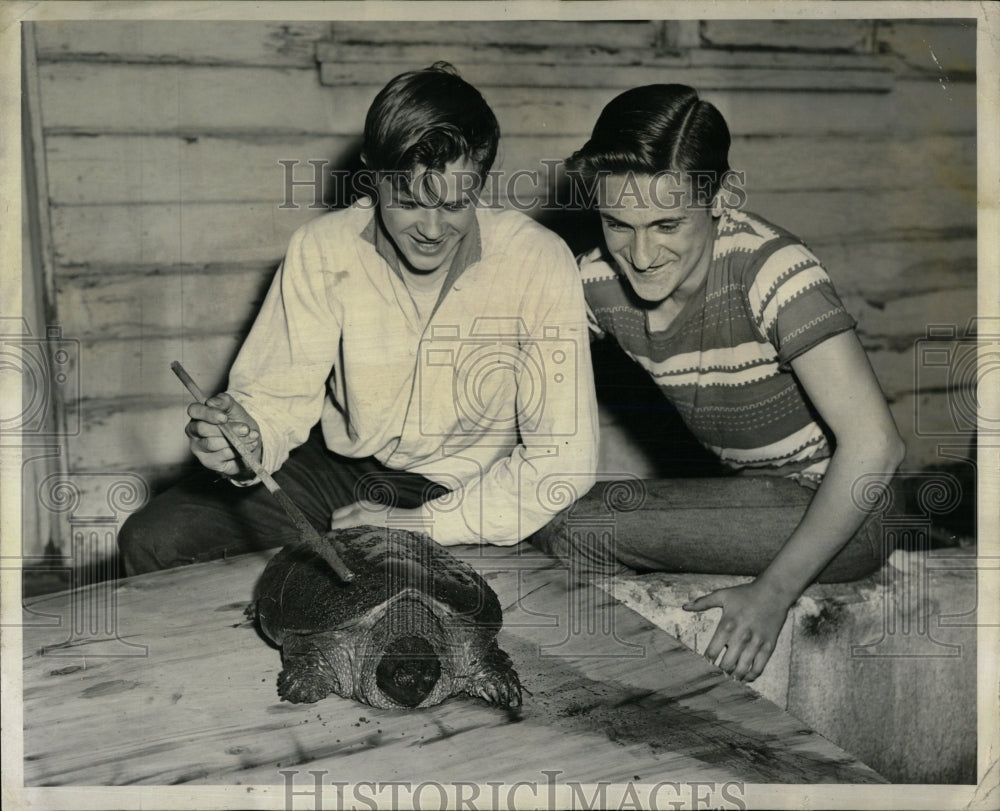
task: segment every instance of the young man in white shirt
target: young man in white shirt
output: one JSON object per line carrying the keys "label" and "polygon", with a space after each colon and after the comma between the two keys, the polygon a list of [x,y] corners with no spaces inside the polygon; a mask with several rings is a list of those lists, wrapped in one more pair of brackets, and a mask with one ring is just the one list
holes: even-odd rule
{"label": "young man in white shirt", "polygon": [[118,540],[128,575],[295,541],[299,534],[272,498],[250,476],[217,426],[225,421],[248,442],[263,465],[319,529],[381,524],[426,532],[440,544],[482,543],[515,544],[543,526],[566,504],[546,496],[567,484],[578,497],[592,486],[597,463],[597,424],[584,299],[574,258],[561,240],[520,213],[477,207],[475,197],[495,157],[499,135],[497,120],[479,93],[445,64],[395,77],[375,98],[366,120],[363,158],[374,195],[314,220],[297,231],[258,316],[231,371],[227,391],[188,409],[190,447],[207,470],[161,495],[125,523]]}

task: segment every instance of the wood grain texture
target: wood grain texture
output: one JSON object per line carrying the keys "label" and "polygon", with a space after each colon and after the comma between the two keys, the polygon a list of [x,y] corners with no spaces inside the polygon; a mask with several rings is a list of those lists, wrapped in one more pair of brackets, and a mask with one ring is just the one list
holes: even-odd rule
{"label": "wood grain texture", "polygon": [[[324,212],[303,206],[295,210],[281,210],[279,201],[252,203],[153,204],[138,206],[120,204],[53,208],[53,229],[56,258],[61,266],[130,262],[138,266],[281,259],[294,229]],[[972,228],[975,223],[975,190],[940,188],[932,195],[903,190],[872,191],[862,195],[846,190],[788,191],[757,191],[748,188],[744,207],[801,237],[806,242],[854,238],[874,238],[931,226],[938,229]],[[515,187],[520,205],[531,204],[535,187],[531,184]],[[534,198],[537,206],[545,202],[544,189],[542,198]]]}
{"label": "wood grain texture", "polygon": [[170,273],[157,272],[150,274],[109,272],[104,268],[89,268],[87,273],[59,280],[58,291],[62,305],[61,320],[66,334],[82,340],[147,339],[208,334],[242,334],[248,330],[275,273],[276,265],[270,264],[223,270],[202,265]]}
{"label": "wood grain texture", "polygon": [[64,20],[37,23],[37,35],[40,61],[86,61],[257,65],[310,68],[315,66],[315,43],[328,35],[330,24],[322,22],[252,22],[197,20],[150,20],[78,21]]}
{"label": "wood grain texture", "polygon": [[974,228],[970,227],[958,233],[932,232],[867,240],[817,241],[812,247],[829,271],[840,293],[858,294],[868,301],[881,304],[899,297],[902,291],[914,295],[975,286],[977,248]]}
{"label": "wood grain texture", "polygon": [[942,78],[947,81],[968,79],[976,73],[976,21],[972,19],[938,19],[912,20],[880,20],[877,25],[876,36],[880,49],[888,51],[899,60],[895,70],[902,74]]}
{"label": "wood grain texture", "polygon": [[[50,178],[50,200],[59,205],[81,205],[123,202],[151,203],[269,201],[307,206],[314,204],[314,187],[294,184],[315,180],[317,171],[308,161],[325,161],[320,174],[357,164],[361,136],[307,137],[291,135],[266,137],[249,134],[237,137],[110,135],[88,136],[50,136],[47,143]],[[295,161],[288,170],[278,161]]]}
{"label": "wood grain texture", "polygon": [[[370,85],[321,86],[315,72],[281,68],[123,64],[53,63],[40,66],[43,116],[47,132],[179,134],[189,135],[254,132],[328,135],[356,135],[362,131],[365,113],[374,96],[394,73],[373,77]],[[975,85],[952,82],[945,93],[935,81],[901,79],[890,94],[797,92],[791,105],[786,91],[708,91],[703,96],[719,106],[735,134],[860,134],[912,132],[975,132]],[[547,87],[485,88],[483,94],[497,114],[503,134],[553,134],[579,136],[588,134],[602,107],[627,84],[615,89],[565,88],[556,93]]]}
{"label": "wood grain texture", "polygon": [[875,22],[871,20],[763,20],[706,20],[701,22],[700,30],[702,42],[713,47],[738,48],[744,47],[870,53],[873,47]]}
{"label": "wood grain texture", "polygon": [[[671,81],[696,87],[700,90],[817,91],[884,93],[892,88],[893,76],[884,63],[861,58],[854,66],[819,70],[809,57],[801,58],[799,66],[773,66],[766,58],[735,71],[728,65],[692,65],[684,58],[645,58],[632,50],[620,55],[603,52],[596,48],[547,50],[539,53],[525,53],[522,48],[513,49],[470,47],[456,53],[449,47],[449,57],[462,76],[477,87],[507,88],[530,87],[568,88],[624,88]],[[378,63],[372,64],[370,46],[329,46],[321,53],[322,61],[320,77],[323,84],[332,86],[370,84],[373,78],[389,79],[401,72],[426,66],[440,57],[440,49],[433,46],[397,46],[390,54],[394,58],[383,62],[381,48]],[[363,52],[369,53],[368,61],[362,61]]]}
{"label": "wood grain texture", "polygon": [[[270,201],[308,206],[325,194],[334,198],[338,188],[350,188],[345,179],[336,187],[331,174],[356,165],[361,138],[349,136],[321,138],[288,135],[257,138],[105,135],[92,136],[54,135],[47,140],[50,201],[57,205],[87,205],[107,203],[210,202]],[[975,137],[928,135],[910,138],[837,136],[735,137],[730,154],[730,166],[745,173],[748,184],[759,190],[861,189],[927,189],[928,183],[949,187],[975,187]],[[536,170],[543,180],[558,173],[554,166],[584,144],[584,137],[512,136],[503,138],[494,168],[498,171]],[[310,161],[322,162],[317,169]]]}
{"label": "wood grain texture", "polygon": [[53,209],[53,227],[56,261],[63,267],[98,263],[154,266],[238,262],[278,262],[283,257],[292,233],[300,226],[324,212],[304,207],[295,210],[279,209],[280,202],[271,201],[264,203],[216,204],[165,204],[62,207]]}
{"label": "wood grain texture", "polygon": [[113,339],[83,340],[80,346],[80,396],[86,401],[118,396],[134,398],[171,396],[179,392],[177,381],[170,373],[169,363],[179,357],[185,358],[185,364],[199,369],[199,377],[215,388],[224,380],[244,338],[243,333],[207,332],[193,324],[190,330],[179,329],[171,336],[143,335]]}
{"label": "wood grain texture", "polygon": [[586,21],[523,20],[519,21],[452,21],[445,25],[437,22],[408,22],[404,24],[386,26],[383,22],[339,21],[331,25],[330,39],[337,42],[353,42],[376,43],[380,45],[400,43],[432,43],[449,49],[457,43],[473,42],[485,45],[507,44],[528,48],[549,46],[555,44],[566,46],[598,46],[608,49],[639,49],[654,46],[658,33],[659,23],[654,21]]}
{"label": "wood grain texture", "polygon": [[[201,783],[284,783],[279,768],[324,769],[349,780],[544,781],[541,769],[560,769],[563,781],[691,779],[802,783],[881,782],[876,774],[634,614],[592,587],[568,589],[568,571],[548,560],[510,549],[461,549],[462,555],[486,577],[505,606],[505,627],[499,638],[531,693],[521,713],[498,712],[478,701],[458,698],[421,712],[378,710],[333,696],[313,705],[280,704],[274,690],[280,655],[260,638],[242,614],[267,555],[252,555],[112,583],[118,638],[68,638],[64,629],[28,625],[25,629],[24,694],[25,784],[42,786]],[[28,601],[31,616],[68,617],[95,594],[66,593]]]}
{"label": "wood grain texture", "polygon": [[[106,399],[76,402],[68,411],[68,419],[75,429],[67,441],[70,470],[128,470],[133,467],[170,466],[189,461],[191,456],[184,428],[188,420],[186,409],[192,399],[182,391],[173,397],[133,396],[126,390]],[[213,367],[206,366],[204,376],[206,383],[214,377],[223,386],[227,369],[222,361],[213,359],[216,375],[210,374]]]}

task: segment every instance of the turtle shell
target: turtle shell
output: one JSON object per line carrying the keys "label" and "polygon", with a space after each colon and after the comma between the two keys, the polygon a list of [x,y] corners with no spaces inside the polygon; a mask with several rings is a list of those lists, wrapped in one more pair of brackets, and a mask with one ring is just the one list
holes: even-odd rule
{"label": "turtle shell", "polygon": [[350,583],[343,582],[319,556],[303,547],[287,547],[272,558],[258,582],[256,612],[261,631],[282,647],[283,669],[277,680],[280,697],[293,702],[314,702],[334,693],[379,707],[425,708],[463,691],[500,706],[520,705],[522,688],[509,656],[497,646],[496,637],[503,620],[498,597],[478,573],[423,534],[367,526],[327,533],[326,537],[355,575]]}
{"label": "turtle shell", "polygon": [[286,633],[312,633],[335,629],[351,623],[405,589],[415,589],[434,599],[452,613],[483,629],[499,630],[502,623],[502,610],[495,593],[475,570],[449,553],[425,534],[370,526],[363,526],[328,534],[328,540],[337,545],[338,552],[356,577],[350,584],[342,581],[319,556],[303,547],[286,546],[269,562],[257,585],[257,611],[262,630],[280,645]]}

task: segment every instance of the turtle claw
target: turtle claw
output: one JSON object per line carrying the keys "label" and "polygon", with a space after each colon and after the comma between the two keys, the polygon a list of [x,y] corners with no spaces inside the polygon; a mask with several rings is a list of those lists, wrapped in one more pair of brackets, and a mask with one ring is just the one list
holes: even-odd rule
{"label": "turtle claw", "polygon": [[492,705],[503,708],[522,707],[522,688],[516,672],[512,669],[507,670],[484,673],[470,693],[485,700]]}
{"label": "turtle claw", "polygon": [[281,698],[292,703],[314,703],[326,697],[331,691],[328,681],[316,673],[300,669],[285,669],[279,674],[277,682],[278,693]]}

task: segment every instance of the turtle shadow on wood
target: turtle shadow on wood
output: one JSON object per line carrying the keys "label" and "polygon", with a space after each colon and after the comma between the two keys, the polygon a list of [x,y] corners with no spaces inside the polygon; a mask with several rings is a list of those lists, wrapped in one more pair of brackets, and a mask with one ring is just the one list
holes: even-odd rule
{"label": "turtle shadow on wood", "polygon": [[328,533],[326,538],[356,575],[351,583],[342,582],[319,556],[300,546],[285,547],[269,562],[256,586],[254,607],[258,626],[264,636],[281,647],[283,669],[278,678],[278,695],[292,703],[312,703],[332,693],[380,708],[414,708],[431,706],[463,692],[501,707],[521,706],[522,688],[509,656],[497,646],[496,636],[502,625],[502,610],[496,595],[480,574],[423,534],[365,526]]}

